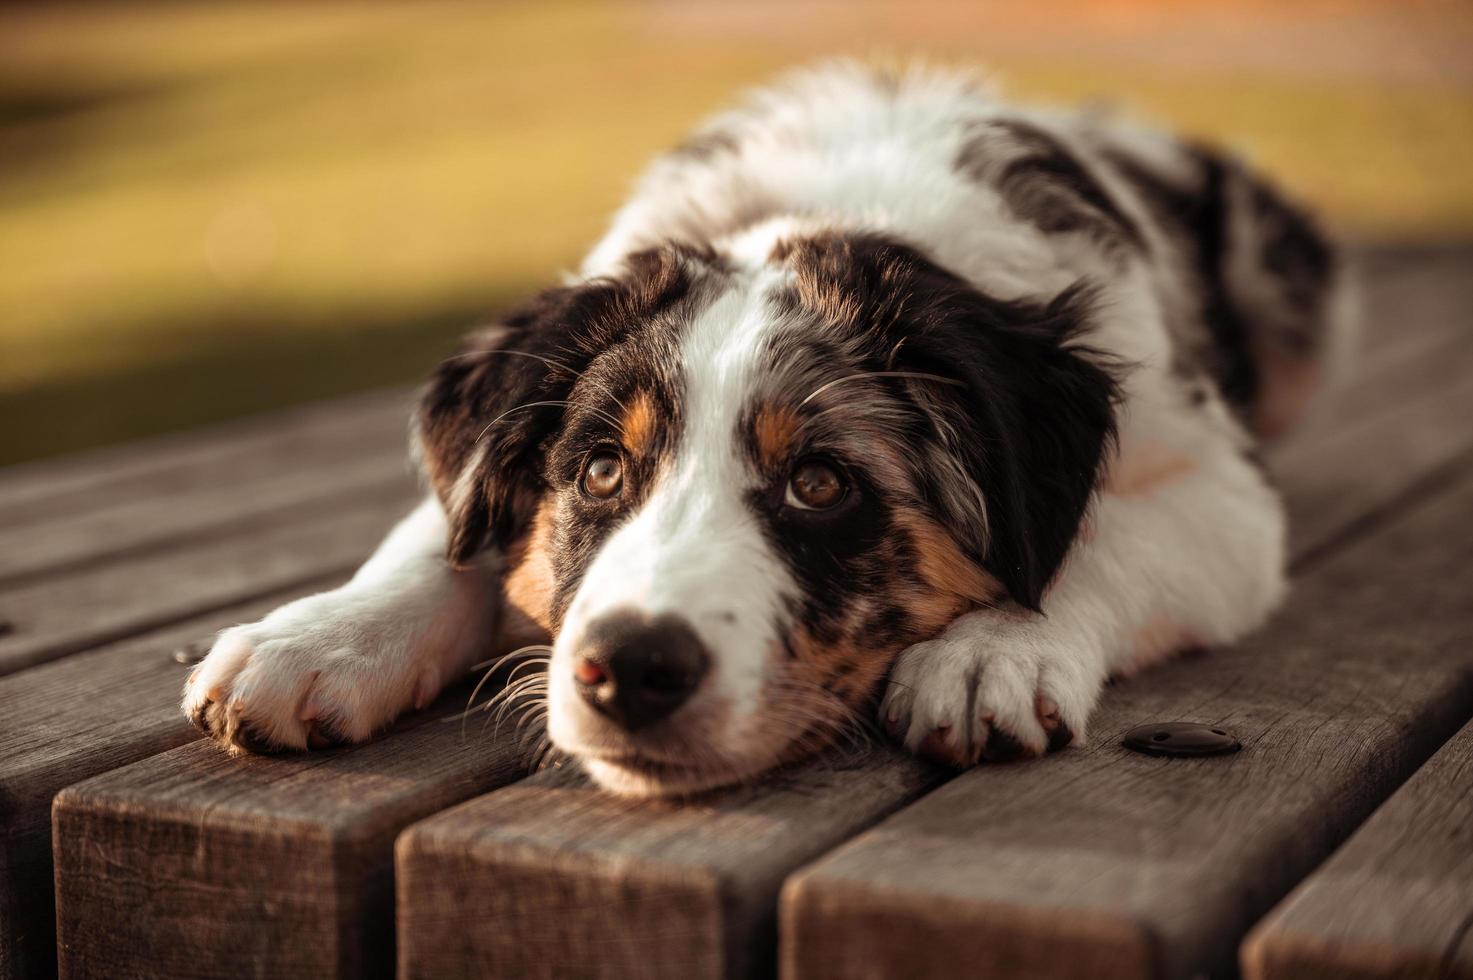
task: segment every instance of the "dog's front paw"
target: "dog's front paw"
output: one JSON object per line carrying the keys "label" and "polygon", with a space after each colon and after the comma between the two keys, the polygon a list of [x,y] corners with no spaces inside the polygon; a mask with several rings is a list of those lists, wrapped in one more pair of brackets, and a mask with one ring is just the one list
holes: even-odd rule
{"label": "dog's front paw", "polygon": [[410,707],[424,707],[440,688],[439,670],[432,666],[417,666],[395,624],[377,621],[365,604],[340,591],[308,597],[278,609],[260,622],[231,628],[221,633],[207,656],[194,669],[184,691],[183,710],[195,725],[233,751],[270,752],[363,741]]}
{"label": "dog's front paw", "polygon": [[1050,627],[1041,617],[984,610],[960,618],[938,638],[909,647],[897,660],[879,713],[883,723],[910,751],[950,765],[968,767],[981,760],[998,761],[1037,755],[1083,740],[1086,722],[1105,680],[1099,656],[1082,641]]}

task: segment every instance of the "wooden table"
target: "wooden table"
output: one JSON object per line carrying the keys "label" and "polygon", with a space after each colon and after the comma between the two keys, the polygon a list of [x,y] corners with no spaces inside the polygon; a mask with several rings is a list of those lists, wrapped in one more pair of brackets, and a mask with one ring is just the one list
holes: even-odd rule
{"label": "wooden table", "polygon": [[[174,652],[290,598],[342,579],[416,494],[402,451],[407,393],[380,394],[0,474],[0,977],[330,977],[783,975],[789,977],[1034,976],[1473,976],[1473,319],[1473,249],[1372,250],[1363,255],[1369,306],[1362,369],[1354,382],[1270,462],[1292,505],[1295,596],[1271,626],[1238,648],[1177,661],[1108,690],[1088,744],[1041,761],[948,773],[875,746],[819,760],[765,784],[685,806],[608,799],[566,769],[527,776],[515,745],[445,722],[467,698],[461,687],[366,747],[234,761],[198,737],[176,708],[185,671]],[[1230,729],[1245,743],[1237,756],[1159,759],[1123,750],[1121,732],[1156,720],[1198,721]]]}

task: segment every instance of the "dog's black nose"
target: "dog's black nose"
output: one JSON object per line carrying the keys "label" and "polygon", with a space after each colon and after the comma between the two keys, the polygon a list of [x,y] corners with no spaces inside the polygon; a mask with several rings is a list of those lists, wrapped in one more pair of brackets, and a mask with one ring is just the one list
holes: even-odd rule
{"label": "dog's black nose", "polygon": [[590,705],[627,731],[633,732],[666,718],[690,697],[707,671],[710,658],[701,640],[681,617],[671,615],[649,618],[635,612],[620,612],[602,617],[589,625],[574,671],[580,692]]}

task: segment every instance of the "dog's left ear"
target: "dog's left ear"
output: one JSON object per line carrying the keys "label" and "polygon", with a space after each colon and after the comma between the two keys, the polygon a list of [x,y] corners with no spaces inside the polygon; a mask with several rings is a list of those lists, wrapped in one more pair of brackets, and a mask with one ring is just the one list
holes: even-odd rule
{"label": "dog's left ear", "polygon": [[535,450],[560,428],[564,402],[582,367],[569,362],[577,322],[570,314],[574,299],[572,289],[547,291],[497,324],[469,336],[457,352],[438,366],[422,393],[412,432],[422,472],[445,508],[450,530],[446,559],[462,567],[488,546],[504,550],[526,530],[535,512],[542,481]]}
{"label": "dog's left ear", "polygon": [[957,385],[921,384],[912,389],[932,416],[944,446],[927,464],[937,482],[934,492],[965,546],[1023,607],[1039,612],[1045,591],[1073,544],[1112,439],[1118,387],[1100,355],[1079,345],[1075,339],[1089,314],[1089,290],[1076,286],[1046,304],[997,301],[947,276],[912,295],[925,297],[900,356],[905,367],[956,379]]}
{"label": "dog's left ear", "polygon": [[566,404],[579,378],[594,358],[623,341],[636,326],[681,301],[690,287],[688,254],[669,246],[627,256],[623,275],[548,290],[494,326],[468,338],[461,350],[438,366],[422,394],[413,430],[423,472],[442,502],[451,528],[446,557],[454,565],[464,565],[487,547],[505,551],[529,530],[539,503],[546,493],[545,450],[562,428]]}

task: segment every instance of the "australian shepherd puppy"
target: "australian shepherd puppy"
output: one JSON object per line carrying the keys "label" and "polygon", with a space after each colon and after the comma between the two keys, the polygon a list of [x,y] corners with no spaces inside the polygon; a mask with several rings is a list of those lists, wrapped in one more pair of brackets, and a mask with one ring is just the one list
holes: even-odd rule
{"label": "australian shepherd puppy", "polygon": [[471,338],[428,382],[413,430],[429,495],[346,585],[224,632],[188,682],[184,712],[230,748],[265,751],[365,739],[403,712],[426,705],[474,661],[527,639],[547,641],[545,671],[526,689],[545,703],[548,736],[605,788],[635,795],[681,794],[746,779],[815,750],[855,718],[874,717],[909,749],[961,767],[1079,744],[1105,681],[1187,647],[1231,643],[1262,623],[1286,592],[1284,507],[1258,462],[1257,444],[1300,417],[1343,332],[1342,274],[1329,246],[1302,212],[1234,160],[1109,119],[1028,111],[1002,102],[965,75],[920,68],[893,73],[844,63],[801,74],[714,119],[652,165],[576,276]]}

